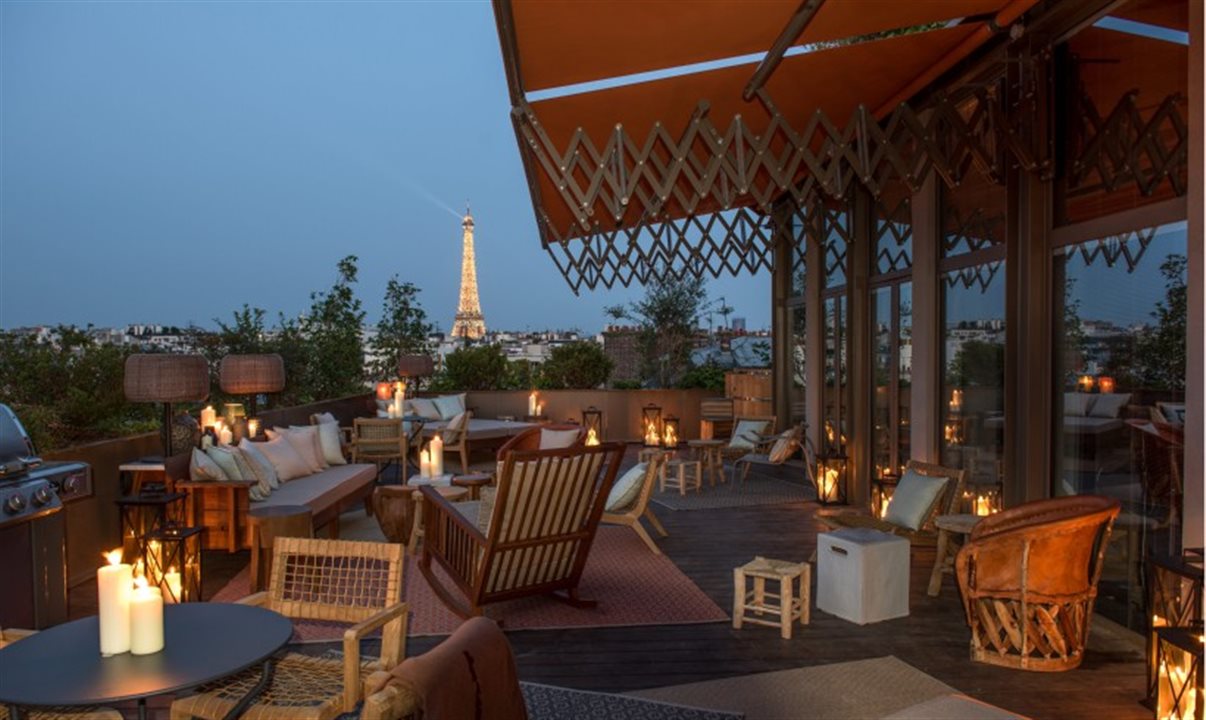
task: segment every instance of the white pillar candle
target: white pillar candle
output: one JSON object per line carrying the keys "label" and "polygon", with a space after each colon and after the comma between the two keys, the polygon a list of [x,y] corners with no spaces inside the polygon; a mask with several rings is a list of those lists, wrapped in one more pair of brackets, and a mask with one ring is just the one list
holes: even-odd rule
{"label": "white pillar candle", "polygon": [[175,567],[171,567],[164,575],[164,581],[167,591],[164,597],[164,601],[168,603],[176,603],[182,601],[182,587],[181,574],[177,571]]}
{"label": "white pillar candle", "polygon": [[528,416],[537,416],[537,395],[534,391],[529,395],[528,402]]}
{"label": "white pillar candle", "polygon": [[101,654],[106,657],[130,651],[130,595],[132,591],[132,566],[121,562],[122,550],[119,548],[104,554],[108,564],[98,569],[97,573],[98,593],[98,614]]}
{"label": "white pillar candle", "polygon": [[420,454],[420,477],[425,478],[430,478],[431,476],[430,458],[429,451],[425,449],[421,449]]}
{"label": "white pillar candle", "polygon": [[233,438],[233,432],[228,426],[224,425],[218,435],[220,445],[231,445]]}
{"label": "white pillar candle", "polygon": [[135,580],[135,586],[130,597],[129,609],[130,625],[130,652],[135,655],[143,655],[157,653],[164,648],[163,599],[160,588],[148,586],[145,578],[141,577]]}
{"label": "white pillar candle", "polygon": [[203,429],[215,425],[216,419],[216,410],[211,406],[206,406],[201,412],[201,420],[200,424]]}
{"label": "white pillar candle", "polygon": [[431,473],[432,477],[437,477],[444,474],[444,453],[442,437],[437,433],[430,443],[430,459],[432,467]]}

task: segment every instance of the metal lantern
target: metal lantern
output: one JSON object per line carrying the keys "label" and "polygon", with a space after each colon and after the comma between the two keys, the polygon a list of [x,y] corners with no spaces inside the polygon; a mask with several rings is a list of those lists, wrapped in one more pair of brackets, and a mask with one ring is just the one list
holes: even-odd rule
{"label": "metal lantern", "polygon": [[872,480],[872,497],[871,508],[875,517],[883,518],[887,510],[900,477],[896,475],[881,473]]}
{"label": "metal lantern", "polygon": [[1203,720],[1206,703],[1206,697],[1203,693],[1203,627],[1199,624],[1195,627],[1165,627],[1156,629],[1157,689],[1155,715],[1156,720]]}
{"label": "metal lantern", "polygon": [[1157,632],[1163,628],[1202,627],[1203,571],[1200,551],[1188,550],[1179,557],[1164,557],[1154,556],[1148,559],[1148,588],[1147,605],[1150,621],[1147,643],[1147,697],[1149,702],[1154,702],[1157,697],[1160,658],[1157,647]]}
{"label": "metal lantern", "polygon": [[154,532],[147,536],[144,570],[148,583],[161,588],[166,603],[201,601],[201,536],[204,530],[198,527],[188,528],[170,526]]}
{"label": "metal lantern", "polygon": [[178,524],[184,511],[186,495],[182,493],[144,492],[138,495],[125,496],[115,501],[119,509],[123,556],[124,562],[135,563],[147,556],[147,545],[150,538],[165,528]]}
{"label": "metal lantern", "polygon": [[660,406],[651,403],[643,408],[641,412],[642,418],[642,429],[644,445],[648,447],[657,447],[661,445],[662,418],[662,410]]}
{"label": "metal lantern", "polygon": [[1001,483],[983,483],[969,484],[965,490],[962,498],[963,512],[983,517],[996,513],[1003,509],[1002,502],[1002,492]]}
{"label": "metal lantern", "polygon": [[582,424],[586,432],[586,445],[591,446],[598,445],[603,439],[603,412],[592,405],[586,409],[582,411]]}
{"label": "metal lantern", "polygon": [[817,468],[816,477],[818,502],[823,505],[843,505],[847,503],[848,457],[841,451],[830,450],[817,457]]}
{"label": "metal lantern", "polygon": [[678,417],[673,415],[667,415],[663,421],[662,438],[663,444],[665,448],[670,449],[676,448],[681,440],[680,429],[680,421]]}

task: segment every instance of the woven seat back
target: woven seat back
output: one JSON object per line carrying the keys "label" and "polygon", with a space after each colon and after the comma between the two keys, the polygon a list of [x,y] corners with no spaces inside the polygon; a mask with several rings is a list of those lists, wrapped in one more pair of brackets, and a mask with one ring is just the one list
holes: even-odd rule
{"label": "woven seat back", "polygon": [[359,622],[401,601],[403,577],[402,545],[389,543],[303,538],[279,537],[274,542],[272,572],[268,591],[270,608],[290,618],[352,623]]}

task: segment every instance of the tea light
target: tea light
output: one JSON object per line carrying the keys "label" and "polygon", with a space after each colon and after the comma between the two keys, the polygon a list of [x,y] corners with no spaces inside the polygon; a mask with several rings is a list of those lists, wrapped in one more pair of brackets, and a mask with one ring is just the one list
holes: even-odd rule
{"label": "tea light", "polygon": [[129,649],[133,655],[145,655],[159,652],[164,646],[163,606],[165,601],[159,588],[149,586],[144,576],[134,580],[134,587],[129,600]]}
{"label": "tea light", "polygon": [[130,598],[132,582],[132,565],[121,562],[123,550],[119,548],[103,554],[108,564],[97,570],[100,649],[102,656],[106,657],[127,652],[131,649],[130,614]]}

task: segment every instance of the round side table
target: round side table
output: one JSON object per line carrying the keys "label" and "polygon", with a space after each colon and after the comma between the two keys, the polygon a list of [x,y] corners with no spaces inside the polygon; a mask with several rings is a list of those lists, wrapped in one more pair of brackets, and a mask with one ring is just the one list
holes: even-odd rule
{"label": "round side table", "polygon": [[480,499],[481,488],[489,485],[492,481],[492,475],[485,473],[468,473],[470,474],[456,475],[452,478],[451,483],[452,487],[461,487],[469,489],[469,499],[475,501]]}
{"label": "round side table", "polygon": [[953,573],[954,554],[952,550],[952,536],[968,535],[984,517],[972,514],[937,515],[934,522],[938,530],[937,545],[935,563],[931,573],[927,594],[933,598],[940,594],[943,573]]}

